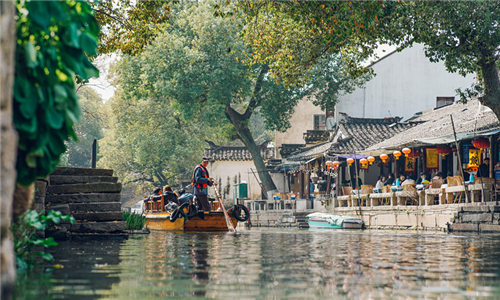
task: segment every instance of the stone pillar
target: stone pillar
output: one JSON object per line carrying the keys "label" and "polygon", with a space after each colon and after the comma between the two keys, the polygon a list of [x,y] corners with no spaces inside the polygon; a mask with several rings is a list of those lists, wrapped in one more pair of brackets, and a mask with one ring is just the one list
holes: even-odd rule
{"label": "stone pillar", "polygon": [[17,135],[12,122],[12,107],[14,74],[15,32],[15,1],[0,1],[0,64],[1,68],[0,77],[0,156],[1,163],[0,176],[0,215],[1,231],[0,235],[1,243],[1,272],[0,276],[1,280],[1,299],[10,299],[16,276],[15,259],[13,248],[12,234],[10,228],[12,217],[12,203],[16,180],[16,163]]}

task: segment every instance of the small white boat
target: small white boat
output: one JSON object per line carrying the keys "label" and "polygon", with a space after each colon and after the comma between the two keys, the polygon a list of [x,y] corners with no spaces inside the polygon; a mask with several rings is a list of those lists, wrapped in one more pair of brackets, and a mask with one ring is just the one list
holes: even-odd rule
{"label": "small white boat", "polygon": [[308,223],[310,228],[321,228],[344,229],[361,229],[364,227],[364,223],[361,219],[352,217],[331,214],[321,213],[313,213],[306,216],[305,218]]}

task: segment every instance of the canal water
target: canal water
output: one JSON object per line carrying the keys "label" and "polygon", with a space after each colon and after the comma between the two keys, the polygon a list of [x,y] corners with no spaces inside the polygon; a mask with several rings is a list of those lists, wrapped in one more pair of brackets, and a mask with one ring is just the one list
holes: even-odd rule
{"label": "canal water", "polygon": [[177,233],[153,232],[148,235],[132,235],[127,241],[66,241],[50,251],[56,259],[38,275],[21,276],[15,291],[15,299],[157,299],[169,297],[178,299],[197,298],[232,299],[500,299],[500,235],[459,235],[430,232],[388,231],[368,230],[363,231],[284,229],[277,228],[253,229],[233,233]]}

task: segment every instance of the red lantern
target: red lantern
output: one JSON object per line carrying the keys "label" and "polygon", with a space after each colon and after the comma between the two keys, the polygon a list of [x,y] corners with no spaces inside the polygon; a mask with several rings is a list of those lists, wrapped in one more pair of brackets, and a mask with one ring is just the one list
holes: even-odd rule
{"label": "red lantern", "polygon": [[386,154],[381,154],[380,156],[381,160],[385,163],[388,158],[388,155]]}
{"label": "red lantern", "polygon": [[334,168],[337,169],[339,168],[340,162],[338,161],[334,161],[333,164]]}
{"label": "red lantern", "polygon": [[325,162],[328,171],[329,169],[330,171],[330,169],[333,164],[333,162],[331,161],[326,161],[326,164]]}
{"label": "red lantern", "polygon": [[396,158],[397,161],[402,154],[400,151],[394,151],[393,154]]}
{"label": "red lantern", "polygon": [[415,158],[419,157],[422,153],[419,151],[415,151],[413,152],[412,152],[409,154],[408,155],[409,158]]}
{"label": "red lantern", "polygon": [[490,147],[490,143],[488,139],[482,138],[477,138],[479,139],[475,139],[472,143],[475,148],[480,149],[485,149]]}
{"label": "red lantern", "polygon": [[436,148],[437,155],[438,154],[444,156],[445,156],[450,153],[451,153],[451,148],[447,145],[438,145]]}
{"label": "red lantern", "polygon": [[352,158],[347,158],[346,160],[348,163],[350,167],[354,161],[354,159]]}
{"label": "red lantern", "polygon": [[368,156],[370,157],[367,157],[367,159],[370,165],[372,165],[375,160],[376,159],[372,156]]}
{"label": "red lantern", "polygon": [[407,156],[411,153],[411,149],[409,148],[403,148],[402,151],[405,155],[405,157],[409,157]]}

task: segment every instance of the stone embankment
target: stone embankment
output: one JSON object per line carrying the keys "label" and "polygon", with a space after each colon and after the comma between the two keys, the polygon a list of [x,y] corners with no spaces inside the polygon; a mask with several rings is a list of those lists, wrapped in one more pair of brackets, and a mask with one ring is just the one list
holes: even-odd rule
{"label": "stone embankment", "polygon": [[251,211],[251,222],[253,227],[291,227],[308,228],[305,216],[310,213],[317,211],[359,218],[363,220],[367,229],[380,229],[385,230],[389,229],[404,230],[428,230],[458,232],[500,232],[500,207],[496,201],[480,203],[410,206],[337,207],[325,206],[314,210],[310,209],[297,211],[292,209],[275,209],[255,210]]}
{"label": "stone embankment", "polygon": [[123,212],[121,211],[120,194],[122,187],[121,183],[117,183],[117,177],[113,177],[113,170],[108,169],[75,168],[59,167],[45,180],[36,182],[36,191],[35,206],[39,212],[42,207],[46,210],[52,210],[61,211],[63,215],[72,215],[76,221],[75,225],[65,222],[55,228],[46,231],[46,236],[52,236],[57,239],[102,238],[122,239],[127,238],[126,229],[126,223],[123,219]]}
{"label": "stone embankment", "polygon": [[500,232],[500,206],[492,205],[483,205],[479,206],[464,206],[459,209],[458,210],[454,217],[454,222],[450,226],[450,231],[459,232]]}

